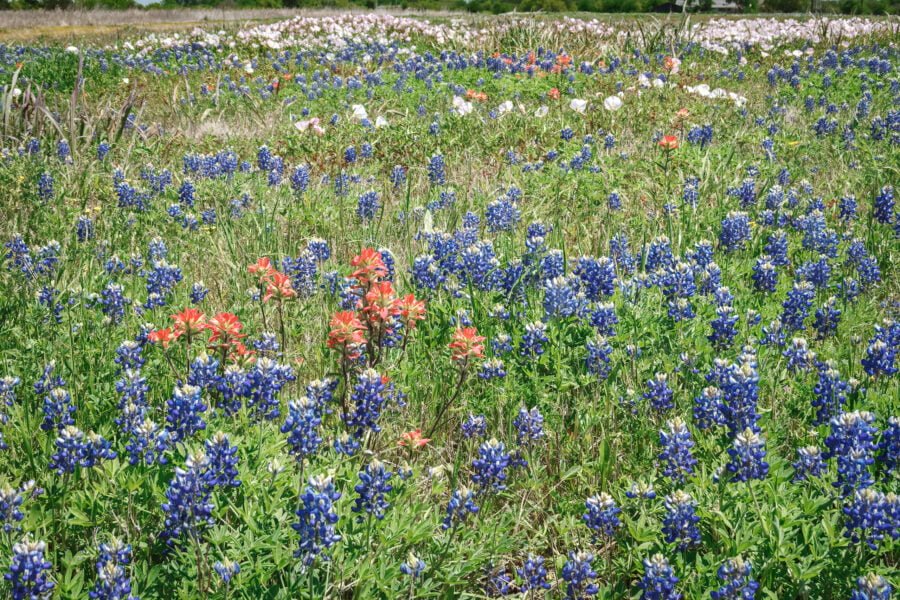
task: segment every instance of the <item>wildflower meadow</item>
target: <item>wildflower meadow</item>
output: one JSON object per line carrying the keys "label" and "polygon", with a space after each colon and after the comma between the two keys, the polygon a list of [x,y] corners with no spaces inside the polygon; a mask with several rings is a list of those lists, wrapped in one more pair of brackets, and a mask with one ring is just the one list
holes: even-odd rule
{"label": "wildflower meadow", "polygon": [[373,12],[178,30],[139,30],[0,45],[0,596],[19,599],[562,598],[887,600],[900,584],[900,31],[896,18],[409,17]]}

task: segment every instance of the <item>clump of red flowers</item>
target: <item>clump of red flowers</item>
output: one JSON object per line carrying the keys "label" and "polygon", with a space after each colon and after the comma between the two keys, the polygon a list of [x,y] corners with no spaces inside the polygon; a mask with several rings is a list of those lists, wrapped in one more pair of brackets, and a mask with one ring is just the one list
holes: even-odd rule
{"label": "clump of red flowers", "polygon": [[664,135],[657,144],[665,151],[673,151],[679,147],[679,142],[677,137],[673,135]]}
{"label": "clump of red flowers", "polygon": [[331,318],[328,339],[328,347],[340,351],[342,368],[345,372],[364,354],[368,365],[372,367],[380,361],[388,340],[394,343],[397,334],[403,336],[402,345],[404,349],[418,321],[425,318],[425,303],[411,294],[399,298],[392,281],[388,279],[388,270],[381,253],[372,248],[365,248],[351,260],[354,293],[359,299],[354,311],[339,311]]}
{"label": "clump of red flowers", "polygon": [[219,313],[209,318],[202,312],[195,308],[186,308],[179,313],[171,315],[173,326],[154,330],[148,333],[147,339],[152,343],[160,345],[166,350],[171,343],[183,338],[189,347],[193,340],[206,331],[210,332],[206,345],[210,350],[214,350],[235,362],[252,362],[253,352],[248,349],[239,341],[247,335],[242,333],[243,325],[236,315],[226,312]]}

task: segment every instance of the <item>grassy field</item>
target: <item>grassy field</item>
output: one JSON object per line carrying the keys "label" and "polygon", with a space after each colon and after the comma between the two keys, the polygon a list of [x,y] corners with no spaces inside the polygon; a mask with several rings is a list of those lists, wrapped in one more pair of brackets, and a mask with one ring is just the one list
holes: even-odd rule
{"label": "grassy field", "polygon": [[3,266],[0,270],[0,523],[0,595],[17,598],[543,598],[884,599],[900,582],[900,413],[900,216],[895,195],[900,176],[900,84],[896,21],[863,20],[502,17],[301,14],[208,11],[136,24],[129,13],[3,22],[0,37],[0,110]]}

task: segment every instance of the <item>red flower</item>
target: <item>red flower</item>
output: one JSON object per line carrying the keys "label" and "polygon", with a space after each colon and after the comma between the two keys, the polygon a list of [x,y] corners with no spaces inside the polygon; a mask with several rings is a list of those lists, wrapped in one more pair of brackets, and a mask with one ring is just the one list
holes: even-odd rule
{"label": "red flower", "polygon": [[366,306],[362,309],[369,317],[373,321],[387,322],[392,316],[400,315],[400,309],[396,304],[396,295],[391,281],[383,281],[374,284],[365,295]]}
{"label": "red flower", "polygon": [[399,447],[400,446],[416,448],[421,448],[427,445],[432,440],[429,438],[423,438],[421,429],[418,429],[401,434],[401,438],[398,442]]}
{"label": "red flower", "polygon": [[217,342],[222,346],[228,346],[247,335],[240,333],[243,326],[237,316],[231,313],[222,312],[209,319],[205,327],[213,332],[209,340],[210,346]]}
{"label": "red flower", "polygon": [[364,327],[362,323],[354,312],[350,311],[339,311],[333,316],[330,322],[332,329],[329,333],[327,344],[329,348],[359,346],[365,343],[365,338],[363,334]]}
{"label": "red flower", "polygon": [[157,344],[161,344],[164,349],[168,347],[171,342],[177,338],[177,335],[172,332],[171,328],[165,328],[152,331],[148,334],[148,340],[152,343]]}
{"label": "red flower", "polygon": [[482,343],[486,338],[477,334],[477,330],[473,327],[459,328],[454,333],[449,347],[451,350],[451,359],[456,362],[464,362],[471,358],[479,358],[483,357],[484,347]]}
{"label": "red flower", "polygon": [[548,93],[548,97],[552,99],[557,100],[560,98],[560,93],[559,89],[554,87]]}
{"label": "red flower", "polygon": [[657,143],[663,150],[668,151],[676,150],[679,146],[678,137],[671,135],[666,135]]}
{"label": "red flower", "polygon": [[257,275],[259,285],[265,285],[274,269],[271,265],[271,260],[267,257],[259,257],[256,262],[248,266],[248,272],[252,275]]}
{"label": "red flower", "polygon": [[399,313],[404,324],[409,330],[414,330],[416,325],[416,320],[424,320],[426,311],[424,300],[417,300],[412,293],[396,301],[396,305],[400,312]]}
{"label": "red flower", "polygon": [[255,351],[248,349],[242,342],[236,342],[230,347],[230,351],[228,357],[233,363],[243,367],[251,366],[255,361]]}
{"label": "red flower", "polygon": [[273,269],[270,273],[271,276],[267,284],[266,292],[262,300],[266,302],[274,297],[276,300],[281,301],[297,297],[297,292],[293,289],[291,281],[288,276]]}
{"label": "red flower", "polygon": [[360,285],[367,288],[373,283],[385,278],[388,272],[381,255],[378,251],[372,248],[363,248],[359,254],[351,260],[351,265],[357,269],[350,275],[359,281]]}
{"label": "red flower", "polygon": [[195,308],[186,308],[179,313],[170,316],[174,321],[174,333],[176,337],[185,335],[191,338],[206,328],[206,317],[202,312]]}

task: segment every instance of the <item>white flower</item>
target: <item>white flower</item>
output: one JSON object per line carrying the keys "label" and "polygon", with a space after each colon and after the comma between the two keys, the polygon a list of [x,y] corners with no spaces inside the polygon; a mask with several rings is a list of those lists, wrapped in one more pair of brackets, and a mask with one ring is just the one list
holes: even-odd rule
{"label": "white flower", "polygon": [[549,110],[548,106],[544,105],[542,105],[535,111],[534,116],[538,118],[542,118],[546,116],[548,114]]}
{"label": "white flower", "polygon": [[130,83],[130,79],[126,77],[122,79],[122,83],[125,85],[127,85]]}
{"label": "white flower", "polygon": [[571,109],[581,114],[585,113],[587,105],[587,100],[579,99],[575,98],[577,99],[572,99],[569,105]]}
{"label": "white flower", "polygon": [[356,104],[352,106],[352,115],[354,119],[361,121],[368,118],[368,113],[363,105]]}
{"label": "white flower", "polygon": [[325,132],[323,128],[321,127],[319,118],[310,118],[312,119],[297,121],[294,126],[302,133],[310,129],[318,136],[322,136]]}
{"label": "white flower", "polygon": [[80,51],[78,47],[72,46],[68,46],[65,50],[66,52],[74,54],[79,54]]}
{"label": "white flower", "polygon": [[473,106],[471,102],[468,102],[459,96],[454,96],[452,102],[453,108],[460,116],[464,116],[472,112]]}
{"label": "white flower", "polygon": [[508,100],[499,105],[497,109],[499,116],[509,112],[513,109],[513,103]]}
{"label": "white flower", "polygon": [[249,75],[254,73],[254,70],[252,64],[253,63],[247,62],[244,67],[244,69],[245,73]]}
{"label": "white flower", "polygon": [[14,98],[18,98],[22,94],[22,90],[17,87],[12,90],[12,95]]}
{"label": "white flower", "polygon": [[614,95],[606,98],[603,103],[604,108],[608,111],[616,111],[622,108],[623,104],[622,99],[618,96]]}
{"label": "white flower", "polygon": [[375,127],[378,128],[382,128],[388,126],[389,124],[388,120],[383,116],[377,116],[375,122]]}

